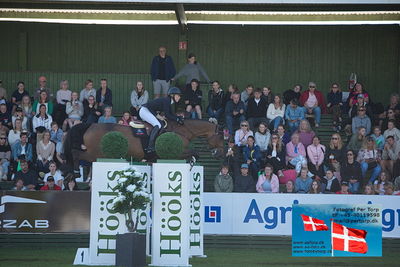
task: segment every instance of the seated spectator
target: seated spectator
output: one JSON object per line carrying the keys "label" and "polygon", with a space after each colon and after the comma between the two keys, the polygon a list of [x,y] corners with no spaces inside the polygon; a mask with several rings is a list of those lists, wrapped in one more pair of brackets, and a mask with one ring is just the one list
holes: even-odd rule
{"label": "seated spectator", "polygon": [[389,121],[395,122],[394,123],[394,127],[392,128],[396,128],[399,129],[400,127],[400,119],[396,116],[394,111],[393,109],[389,109],[387,112],[387,115],[382,122],[382,132],[386,131],[388,129],[388,125]]}
{"label": "seated spectator", "polygon": [[310,145],[311,145],[315,136],[315,132],[313,131],[312,130],[310,124],[308,120],[302,120],[300,123],[299,128],[297,132],[299,135],[300,141],[304,146],[306,148]]}
{"label": "seated spectator", "polygon": [[377,180],[375,180],[373,186],[374,184],[374,190],[376,194],[380,195],[384,195],[385,191],[383,186],[389,182],[389,178],[388,173],[387,173],[384,171],[382,171],[379,176]]}
{"label": "seated spectator", "polygon": [[118,124],[125,126],[130,126],[129,123],[133,121],[133,119],[130,113],[131,112],[126,111],[122,114],[124,115],[120,118],[122,119],[118,121]]}
{"label": "seated spectator", "polygon": [[354,89],[350,92],[349,98],[348,96],[349,106],[352,107],[357,104],[357,100],[360,94],[366,99],[368,98],[369,100],[369,95],[364,89],[362,84],[361,83],[357,83],[354,85]]}
{"label": "seated spectator", "polygon": [[3,132],[8,133],[9,130],[12,129],[12,122],[11,113],[7,110],[7,106],[5,103],[1,103],[3,104],[0,104],[0,132]]}
{"label": "seated spectator", "polygon": [[229,172],[228,166],[224,165],[223,165],[220,172],[216,177],[214,182],[214,186],[215,192],[232,192],[233,190],[233,180],[231,176],[229,175],[228,170]]}
{"label": "seated spectator", "polygon": [[362,128],[359,128],[357,133],[352,135],[347,147],[349,150],[353,150],[357,155],[359,153],[357,152],[361,149],[362,145],[363,144],[366,137],[366,131],[364,127],[360,127]]}
{"label": "seated spectator", "polygon": [[97,89],[93,88],[93,81],[89,79],[85,81],[85,88],[81,90],[80,95],[79,101],[83,103],[84,103],[87,101],[88,101],[89,96],[94,96],[92,97],[96,98],[96,90]]}
{"label": "seated spectator", "polygon": [[[20,140],[15,143],[12,147],[12,149],[13,159],[16,164],[22,159],[27,160],[25,161],[31,162],[33,157],[32,152],[32,146],[28,141],[28,133],[23,131],[20,136]],[[15,171],[16,169],[16,165],[14,169]]]}
{"label": "seated spectator", "polygon": [[284,104],[283,103],[281,98],[280,95],[275,95],[273,103],[270,103],[267,110],[267,117],[269,120],[269,126],[273,128],[273,131],[276,131],[279,125],[283,124],[284,122],[285,113],[286,105]]}
{"label": "seated spectator", "polygon": [[295,193],[295,186],[293,181],[292,180],[288,180],[285,185],[285,187],[283,191],[281,192],[284,193]]}
{"label": "seated spectator", "polygon": [[398,168],[400,166],[396,166],[396,168],[394,168],[396,162],[396,165],[400,165],[400,142],[395,142],[394,137],[389,135],[386,139],[386,143],[382,152],[382,159],[380,163],[383,170],[384,170],[389,173],[392,177],[397,177],[395,176],[399,175]]}
{"label": "seated spectator", "polygon": [[61,189],[61,187],[56,184],[55,183],[54,177],[53,176],[49,176],[47,179],[46,184],[40,188],[40,191],[53,191],[51,190],[60,191]]}
{"label": "seated spectator", "polygon": [[302,143],[300,143],[299,136],[297,133],[294,133],[291,138],[291,142],[289,142],[286,146],[286,162],[291,164],[291,165],[295,167],[297,173],[299,173],[302,167],[303,167],[307,166],[306,151]]}
{"label": "seated spectator", "polygon": [[46,112],[48,115],[52,115],[53,111],[53,104],[52,102],[48,100],[48,95],[46,91],[44,90],[40,92],[40,97],[39,99],[34,101],[33,105],[33,109],[34,115],[39,114],[41,106],[44,105],[46,108]]}
{"label": "seated spectator", "polygon": [[272,103],[274,102],[274,94],[273,94],[270,86],[264,86],[262,89],[262,95],[261,97],[265,99],[267,104],[267,106]]}
{"label": "seated spectator", "polygon": [[310,190],[308,193],[311,194],[322,194],[321,184],[319,180],[313,180],[311,185]]}
{"label": "seated spectator", "polygon": [[66,104],[71,101],[72,92],[69,89],[69,84],[67,80],[62,80],[60,83],[60,88],[57,92],[56,99],[56,105],[54,114],[55,116],[54,120],[61,126],[67,117],[66,110]]}
{"label": "seated spectator", "polygon": [[38,182],[38,177],[37,173],[33,170],[29,168],[28,162],[25,160],[21,160],[20,164],[21,170],[16,172],[15,175],[14,180],[22,179],[23,180],[23,184],[27,189],[28,190],[35,190],[36,187]]}
{"label": "seated spectator", "polygon": [[371,121],[369,117],[365,114],[366,109],[364,108],[359,108],[358,111],[358,115],[352,119],[352,134],[353,134],[357,133],[358,129],[362,127],[366,129],[366,135],[369,135],[371,130]]}
{"label": "seated spectator", "polygon": [[336,192],[336,194],[351,194],[351,192],[349,192],[349,185],[347,181],[342,181],[341,184],[341,190]]}
{"label": "seated spectator", "polygon": [[22,103],[18,106],[22,108],[24,116],[25,117],[27,118],[27,128],[29,129],[30,122],[33,117],[33,108],[31,102],[31,98],[28,96],[30,95],[25,95],[22,99]]}
{"label": "seated spectator", "polygon": [[357,101],[352,107],[350,111],[350,117],[351,119],[358,115],[358,111],[360,108],[364,108],[366,110],[365,114],[372,120],[373,116],[372,108],[370,104],[367,102],[367,98],[365,98],[363,94],[359,94],[356,99],[357,99]]}
{"label": "seated spectator", "polygon": [[400,193],[394,191],[394,187],[393,183],[389,182],[385,184],[384,187],[384,195],[400,195]]}
{"label": "seated spectator", "polygon": [[267,123],[266,115],[267,109],[267,104],[264,98],[261,98],[262,93],[260,88],[256,88],[254,92],[254,97],[252,97],[248,99],[247,108],[247,119],[249,123],[250,127],[250,129],[255,130],[259,123],[264,122],[262,123]]}
{"label": "seated spectator", "polygon": [[16,106],[20,105],[24,96],[28,96],[29,98],[29,93],[25,90],[25,86],[24,82],[20,81],[18,82],[17,83],[17,89],[12,93],[11,97],[11,101],[14,106]]}
{"label": "seated spectator", "polygon": [[304,110],[303,108],[298,106],[298,104],[297,100],[293,99],[290,103],[290,105],[286,107],[285,116],[286,119],[288,123],[291,133],[295,132],[298,128],[301,120],[305,119],[305,115]]}
{"label": "seated spectator", "polygon": [[242,121],[240,124],[240,129],[238,129],[235,133],[235,145],[237,145],[239,147],[243,147],[247,145],[247,138],[250,136],[254,136],[252,131],[250,130],[249,129],[249,125],[247,121]]}
{"label": "seated spectator", "polygon": [[74,179],[73,174],[68,174],[66,177],[65,181],[65,185],[63,190],[66,191],[75,191],[79,190],[79,189],[76,182],[75,177]]}
{"label": "seated spectator", "polygon": [[290,133],[285,131],[285,129],[283,125],[279,125],[277,129],[277,133],[279,137],[279,138],[284,146],[286,146],[291,140],[291,135]]}
{"label": "seated spectator", "polygon": [[390,97],[390,102],[388,106],[386,107],[386,111],[389,111],[387,110],[392,109],[397,117],[398,116],[400,115],[400,97],[398,93],[392,93]]}
{"label": "seated spectator", "polygon": [[112,99],[112,92],[110,88],[108,88],[107,83],[107,79],[103,78],[100,81],[101,86],[100,87],[97,91],[96,94],[96,102],[97,102],[99,107],[103,109],[104,107],[108,106],[112,107],[113,106]]}
{"label": "seated spectator", "polygon": [[254,90],[254,86],[250,84],[249,84],[241,94],[240,97],[240,99],[244,104],[247,109],[248,101],[249,99],[253,97]]}
{"label": "seated spectator", "polygon": [[214,81],[212,84],[212,88],[208,93],[208,102],[209,104],[207,108],[207,112],[209,117],[209,121],[216,124],[221,120],[222,115],[224,111],[224,102],[225,96],[223,91],[220,87],[220,85],[219,81]]}
{"label": "seated spectator", "polygon": [[263,154],[261,155],[265,155],[269,144],[271,135],[268,128],[266,123],[261,122],[258,127],[258,131],[255,134],[255,144],[260,148],[260,152]]}
{"label": "seated spectator", "polygon": [[84,109],[84,113],[82,118],[83,122],[90,124],[91,123],[96,123],[98,122],[98,118],[102,115],[101,109],[100,109],[95,101],[95,97],[93,96],[89,96],[87,100],[84,103],[83,101]]}
{"label": "seated spectator", "polygon": [[400,142],[400,131],[399,129],[395,127],[395,122],[391,120],[389,120],[387,126],[388,124],[388,126],[387,130],[385,130],[383,135],[385,139],[389,136],[393,136],[395,141],[396,142]]}
{"label": "seated spectator", "polygon": [[54,143],[50,141],[50,133],[47,129],[43,134],[43,136],[42,140],[38,141],[36,146],[37,160],[37,168],[38,172],[42,172],[47,173],[49,170],[49,165],[52,160],[54,156],[55,149],[55,145]]}
{"label": "seated spectator", "polygon": [[272,165],[275,172],[279,177],[283,177],[283,173],[282,171],[285,167],[285,159],[286,151],[285,146],[282,142],[277,134],[272,134],[266,153],[266,163]]}
{"label": "seated spectator", "polygon": [[15,185],[12,189],[12,190],[17,191],[25,191],[29,190],[28,188],[24,186],[24,182],[22,178],[17,178],[19,179],[15,179]]}
{"label": "seated spectator", "polygon": [[57,145],[57,144],[62,142],[64,133],[58,126],[57,122],[53,121],[51,124],[50,137],[50,141],[51,141]]}
{"label": "seated spectator", "polygon": [[234,190],[235,192],[239,192],[250,193],[255,192],[255,184],[254,180],[250,174],[249,176],[249,168],[248,164],[244,163],[241,166],[240,170],[240,174],[236,175],[234,180],[235,182],[234,186]]}
{"label": "seated spectator", "polygon": [[313,181],[308,175],[308,171],[307,167],[302,167],[300,172],[300,176],[296,178],[295,185],[296,194],[297,193],[307,193],[310,191],[312,182]]}
{"label": "seated spectator", "polygon": [[273,173],[273,169],[272,165],[267,164],[264,169],[264,173],[260,174],[256,185],[256,191],[259,193],[278,193],[279,191],[279,180],[277,176]]}
{"label": "seated spectator", "polygon": [[149,99],[149,95],[147,90],[144,89],[144,86],[142,81],[138,81],[136,84],[136,88],[132,91],[130,101],[131,99],[131,103],[130,114],[135,118],[133,119],[138,119],[139,115],[139,110],[143,105],[147,103]]}
{"label": "seated spectator", "polygon": [[28,130],[28,119],[25,115],[22,108],[21,107],[17,107],[13,116],[12,117],[12,122],[13,128],[15,125],[15,121],[17,118],[21,120],[22,124],[22,129],[24,130]]}
{"label": "seated spectator", "polygon": [[20,135],[23,130],[22,127],[22,123],[20,119],[19,118],[15,120],[14,127],[13,129],[9,131],[8,136],[8,142],[11,146],[15,144],[19,139],[20,141]]}
{"label": "seated spectator", "polygon": [[47,182],[48,177],[53,177],[54,180],[56,185],[57,185],[63,189],[64,189],[64,178],[60,170],[57,169],[57,166],[55,162],[51,160],[49,163],[49,172],[45,174],[44,178],[44,182]]}
{"label": "seated spectator", "polygon": [[44,91],[46,92],[48,97],[48,101],[52,101],[53,99],[53,95],[51,92],[50,88],[47,87],[47,78],[44,76],[40,76],[38,79],[39,86],[35,89],[33,97],[35,101],[36,100],[40,99],[40,94],[43,90]]}
{"label": "seated spectator", "polygon": [[384,149],[385,142],[385,138],[384,137],[381,133],[381,130],[379,126],[375,126],[374,128],[373,126],[373,134],[371,134],[371,136],[375,141],[377,149],[381,151]]}
{"label": "seated spectator", "polygon": [[227,102],[225,110],[226,122],[227,127],[230,135],[233,135],[234,131],[234,123],[239,123],[239,124],[245,120],[244,111],[245,113],[245,108],[244,104],[240,99],[240,95],[237,91],[232,94],[232,99]]}
{"label": "seated spectator", "polygon": [[76,92],[72,92],[71,99],[71,101],[67,102],[66,107],[66,113],[68,117],[64,122],[63,125],[63,132],[67,131],[67,127],[72,128],[76,121],[80,122],[84,113],[84,108],[82,103],[78,99],[78,93]]}
{"label": "seated spectator", "polygon": [[104,115],[99,118],[98,123],[117,123],[116,118],[112,116],[112,107],[107,106],[107,107],[104,108]]}
{"label": "seated spectator", "polygon": [[375,193],[373,185],[369,184],[367,184],[366,186],[365,184],[364,190],[364,194],[367,195],[375,195]]}
{"label": "seated spectator", "polygon": [[359,152],[358,154],[357,161],[360,162],[361,166],[362,176],[366,184],[367,182],[367,178],[366,176],[367,170],[372,170],[372,173],[368,183],[372,183],[376,180],[382,169],[379,163],[381,159],[381,156],[379,152],[375,147],[375,142],[372,137],[368,137],[366,142],[363,144],[362,148]]}
{"label": "seated spectator", "polygon": [[346,181],[350,187],[351,192],[358,192],[360,184],[362,180],[362,174],[360,162],[356,161],[356,155],[354,151],[353,150],[349,150],[346,154],[347,156],[347,160],[342,164],[341,171],[341,175],[342,181]]}
{"label": "seated spectator", "polygon": [[231,100],[232,100],[232,95],[235,93],[239,94],[239,100],[240,98],[240,92],[237,86],[238,85],[232,84],[231,83],[228,87],[228,89],[224,96],[224,105],[225,107],[227,103]]}
{"label": "seated spectator", "polygon": [[196,119],[194,118],[202,119],[201,100],[202,102],[202,92],[199,87],[199,81],[195,79],[194,78],[191,82],[191,88],[188,89],[184,91],[184,100],[186,107],[186,112],[190,113],[191,114],[191,118]]}
{"label": "seated spectator", "polygon": [[225,155],[224,164],[228,166],[231,171],[232,171],[234,176],[235,176],[239,174],[240,162],[242,162],[242,154],[240,151],[239,147],[235,145],[233,138],[230,138],[228,142],[228,146]]}
{"label": "seated spectator", "polygon": [[32,123],[33,125],[33,132],[36,133],[43,133],[45,129],[50,131],[51,129],[52,118],[51,115],[47,114],[46,109],[46,105],[42,104],[41,103],[39,113],[33,117]]}
{"label": "seated spectator", "polygon": [[333,130],[339,132],[341,129],[341,125],[342,121],[341,112],[343,104],[342,101],[343,96],[338,84],[334,82],[331,86],[331,89],[327,96],[327,102],[328,113],[331,113],[333,118]]}
{"label": "seated spectator", "polygon": [[0,179],[5,180],[7,180],[8,169],[10,164],[11,156],[11,150],[10,146],[7,141],[7,137],[3,134],[0,134],[0,162],[1,166],[0,171]]}
{"label": "seated spectator", "polygon": [[313,82],[309,82],[309,89],[305,91],[301,94],[300,100],[300,104],[304,106],[305,112],[307,114],[314,114],[315,118],[315,127],[319,127],[321,117],[321,113],[325,113],[325,110],[326,106],[323,94],[320,91],[316,90],[316,84]]}
{"label": "seated spectator", "polygon": [[334,176],[334,173],[332,169],[328,169],[326,172],[325,176],[321,179],[322,183],[323,183],[324,193],[334,193],[340,190],[341,189],[340,186],[339,182],[336,176]]}
{"label": "seated spectator", "polygon": [[255,181],[256,179],[257,181],[258,172],[261,166],[261,155],[260,148],[255,144],[255,140],[253,136],[248,136],[247,140],[247,144],[243,149],[243,156],[244,160],[249,166],[250,172]]}
{"label": "seated spectator", "polygon": [[340,134],[336,133],[333,133],[329,144],[326,148],[325,159],[325,165],[329,167],[328,168],[333,170],[335,172],[340,172],[340,168],[342,163],[345,159],[346,158],[345,153],[345,148],[342,141]]}
{"label": "seated spectator", "polygon": [[286,106],[290,106],[289,105],[294,98],[297,102],[298,103],[300,99],[302,87],[300,84],[296,84],[293,88],[293,89],[288,90],[283,93],[283,101]]}
{"label": "seated spectator", "polygon": [[313,143],[307,147],[307,153],[309,160],[308,165],[310,172],[314,174],[317,180],[318,179],[322,178],[324,175],[324,168],[323,164],[325,157],[325,153],[326,149],[324,145],[320,144],[320,139],[318,136],[314,136],[313,141]]}

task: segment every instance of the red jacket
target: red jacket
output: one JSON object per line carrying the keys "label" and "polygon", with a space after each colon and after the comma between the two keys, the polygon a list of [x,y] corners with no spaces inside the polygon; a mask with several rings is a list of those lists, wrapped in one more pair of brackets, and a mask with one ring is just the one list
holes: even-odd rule
{"label": "red jacket", "polygon": [[[320,91],[316,90],[315,89],[314,93],[316,97],[318,102],[318,106],[321,108],[321,112],[324,113],[326,113],[326,106],[323,94]],[[303,107],[309,96],[309,90],[307,90],[303,92],[300,97],[300,103]]]}
{"label": "red jacket", "polygon": [[[47,186],[49,185],[45,185],[41,187],[40,190],[41,191],[50,191],[49,187]],[[61,189],[61,187],[55,184],[54,185],[54,189],[52,190],[60,191]]]}

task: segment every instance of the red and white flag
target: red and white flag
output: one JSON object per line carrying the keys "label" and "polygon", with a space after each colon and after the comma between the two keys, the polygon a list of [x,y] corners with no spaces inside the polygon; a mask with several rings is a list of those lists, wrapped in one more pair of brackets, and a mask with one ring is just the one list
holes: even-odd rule
{"label": "red and white flag", "polygon": [[368,250],[368,246],[365,238],[368,233],[364,230],[349,228],[343,225],[339,224],[333,222],[332,227],[332,249],[337,250],[352,252],[361,253],[365,254]]}
{"label": "red and white flag", "polygon": [[301,215],[303,222],[305,231],[327,231],[328,229],[328,227],[323,220],[321,220],[302,214]]}

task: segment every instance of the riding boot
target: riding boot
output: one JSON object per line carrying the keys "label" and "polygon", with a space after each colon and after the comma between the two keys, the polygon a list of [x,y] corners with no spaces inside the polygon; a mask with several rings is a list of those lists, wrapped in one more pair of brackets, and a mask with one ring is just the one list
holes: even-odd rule
{"label": "riding boot", "polygon": [[154,126],[152,130],[149,137],[149,141],[148,146],[146,150],[147,153],[150,153],[155,151],[155,141],[157,136],[160,129],[159,126]]}

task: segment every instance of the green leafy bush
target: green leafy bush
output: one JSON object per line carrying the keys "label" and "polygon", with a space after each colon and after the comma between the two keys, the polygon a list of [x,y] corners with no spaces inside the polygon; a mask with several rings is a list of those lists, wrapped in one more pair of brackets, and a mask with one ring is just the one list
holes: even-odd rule
{"label": "green leafy bush", "polygon": [[183,150],[183,142],[181,138],[176,134],[172,132],[168,132],[159,136],[156,141],[155,147],[157,155],[162,159],[178,159],[181,157]]}
{"label": "green leafy bush", "polygon": [[116,159],[124,158],[126,157],[128,150],[128,141],[126,137],[121,133],[116,131],[112,131],[104,135],[101,140],[101,150],[103,154],[106,158],[118,158]]}

